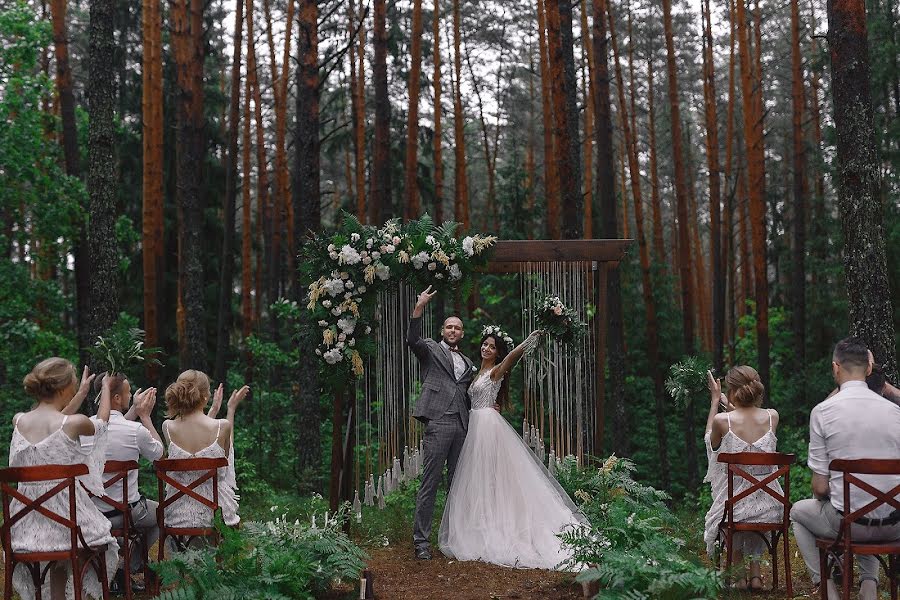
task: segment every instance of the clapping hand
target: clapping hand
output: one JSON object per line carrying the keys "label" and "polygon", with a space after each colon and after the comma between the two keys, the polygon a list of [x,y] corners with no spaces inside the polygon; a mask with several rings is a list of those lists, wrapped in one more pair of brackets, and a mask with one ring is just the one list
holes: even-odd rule
{"label": "clapping hand", "polygon": [[223,384],[221,382],[216,389],[213,395],[213,401],[206,415],[211,418],[216,418],[222,404],[224,392]]}
{"label": "clapping hand", "polygon": [[733,410],[733,407],[721,390],[721,379],[716,379],[709,369],[707,372],[707,383],[711,399],[711,404],[718,404],[727,411]]}
{"label": "clapping hand", "polygon": [[250,390],[249,386],[245,385],[240,388],[232,392],[232,393],[227,404],[228,413],[233,415],[238,406],[247,396]]}
{"label": "clapping hand", "polygon": [[86,396],[96,375],[90,373],[89,367],[85,364],[83,371],[79,387],[77,392],[82,398]]}
{"label": "clapping hand", "polygon": [[156,388],[149,388],[136,397],[135,403],[135,407],[137,414],[141,420],[149,419],[156,402]]}

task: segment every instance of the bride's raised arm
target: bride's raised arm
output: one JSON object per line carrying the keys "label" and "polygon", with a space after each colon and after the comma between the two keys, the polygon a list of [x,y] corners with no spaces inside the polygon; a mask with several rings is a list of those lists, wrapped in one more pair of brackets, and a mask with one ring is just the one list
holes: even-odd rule
{"label": "bride's raised arm", "polygon": [[532,339],[544,334],[541,330],[535,330],[522,342],[511,351],[507,355],[502,361],[491,370],[490,378],[494,381],[501,380],[513,367],[517,363],[531,343]]}

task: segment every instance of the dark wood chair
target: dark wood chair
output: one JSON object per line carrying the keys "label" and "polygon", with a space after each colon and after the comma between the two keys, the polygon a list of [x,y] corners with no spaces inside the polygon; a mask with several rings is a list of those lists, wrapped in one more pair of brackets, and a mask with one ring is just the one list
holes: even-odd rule
{"label": "dark wood chair", "polygon": [[105,462],[104,474],[112,475],[104,484],[104,489],[108,489],[116,483],[122,481],[122,499],[115,499],[106,494],[97,497],[123,515],[123,526],[111,529],[112,535],[123,540],[122,549],[122,555],[124,563],[125,585],[125,595],[127,600],[131,600],[132,596],[131,571],[131,557],[135,547],[141,549],[144,567],[143,571],[145,579],[148,585],[153,573],[149,567],[149,553],[146,534],[135,526],[128,501],[129,495],[128,475],[130,471],[137,470],[139,466],[137,461],[110,461]]}
{"label": "dark wood chair", "polygon": [[[172,527],[167,525],[165,519],[166,509],[181,498],[188,498],[196,501],[209,508],[213,514],[220,510],[217,469],[228,466],[227,458],[160,459],[154,462],[158,483],[159,502],[157,510],[157,518],[160,534],[158,548],[158,560],[163,560],[166,538],[172,538],[178,548],[186,548],[194,538],[202,537],[211,538],[217,542],[218,533],[213,525],[206,527]],[[196,472],[196,478],[186,485],[176,480],[169,474],[174,472]],[[199,494],[195,489],[208,481],[212,481],[212,500]],[[165,497],[165,487],[167,483],[177,490],[169,497]]]}
{"label": "dark wood chair", "polygon": [[[819,550],[820,570],[821,575],[820,596],[823,600],[827,600],[827,591],[824,582],[830,577],[833,566],[836,562],[841,562],[842,584],[842,599],[849,600],[853,579],[853,555],[874,555],[885,569],[889,579],[892,600],[898,600],[898,573],[900,550],[900,541],[878,543],[858,542],[852,540],[850,534],[851,525],[878,507],[888,505],[900,512],[900,484],[884,493],[861,479],[857,475],[900,475],[900,460],[892,459],[859,459],[857,460],[832,460],[829,466],[829,471],[838,471],[843,473],[843,502],[844,510],[839,531],[836,539],[817,538],[816,543]],[[857,487],[873,496],[873,501],[850,512],[850,492],[852,487]]]}
{"label": "dark wood chair", "polygon": [[[72,567],[75,600],[81,600],[83,593],[83,579],[89,568],[94,567],[102,587],[102,596],[105,600],[109,597],[108,580],[104,553],[108,546],[92,547],[86,543],[77,520],[76,493],[76,477],[88,474],[88,467],[82,464],[72,465],[53,465],[0,469],[0,495],[3,505],[3,523],[0,529],[4,554],[4,600],[11,600],[13,592],[12,583],[14,569],[20,564],[30,572],[35,587],[36,599],[41,600],[41,588],[53,563],[70,562]],[[12,528],[26,516],[36,512],[68,529],[70,536],[70,548],[62,551],[42,552],[12,552]],[[57,485],[33,500],[21,493],[14,485],[20,483],[44,483]],[[68,492],[68,516],[60,515],[46,506],[47,501],[64,492]],[[12,498],[21,503],[22,507],[13,515],[10,509]],[[49,563],[41,570],[41,562]]]}
{"label": "dark wood chair", "polygon": [[[795,454],[755,452],[743,452],[741,453],[720,453],[717,461],[727,464],[728,474],[728,496],[726,500],[722,519],[719,524],[719,537],[724,539],[726,546],[726,570],[733,566],[733,538],[735,533],[743,532],[759,536],[765,544],[772,559],[772,590],[778,589],[778,545],[780,540],[782,546],[787,597],[793,596],[788,535],[790,524],[790,466],[796,462]],[[782,522],[763,523],[734,521],[735,504],[760,491],[768,494],[782,506]],[[775,469],[765,477],[759,478],[745,470],[745,466],[768,466]],[[735,475],[749,482],[749,486],[738,494],[734,495],[734,479]],[[783,494],[769,488],[769,484],[784,476]]]}

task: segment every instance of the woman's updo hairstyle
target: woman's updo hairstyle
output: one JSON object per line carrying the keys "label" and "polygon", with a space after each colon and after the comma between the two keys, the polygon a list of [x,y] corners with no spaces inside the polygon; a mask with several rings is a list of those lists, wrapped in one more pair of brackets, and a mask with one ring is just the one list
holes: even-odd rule
{"label": "woman's updo hairstyle", "polygon": [[725,379],[729,392],[728,397],[733,405],[746,408],[752,406],[759,407],[764,403],[765,389],[756,370],[750,366],[739,365],[730,369]]}
{"label": "woman's updo hairstyle", "polygon": [[69,360],[58,357],[51,357],[40,362],[22,379],[25,392],[38,400],[51,399],[77,381],[77,377],[74,365]]}
{"label": "woman's updo hairstyle", "polygon": [[210,396],[210,384],[207,375],[201,371],[191,369],[181,373],[175,382],[168,386],[165,393],[165,398],[168,418],[174,418],[185,415],[205,406]]}

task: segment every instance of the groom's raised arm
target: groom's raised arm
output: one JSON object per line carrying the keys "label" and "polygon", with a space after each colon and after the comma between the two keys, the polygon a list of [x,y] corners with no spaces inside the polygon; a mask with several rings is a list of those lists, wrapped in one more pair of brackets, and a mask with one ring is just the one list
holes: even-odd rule
{"label": "groom's raised arm", "polygon": [[428,355],[428,350],[422,335],[422,318],[425,306],[436,293],[431,291],[431,285],[427,289],[420,294],[414,307],[409,324],[407,334],[407,343],[417,357],[421,360],[425,360]]}

